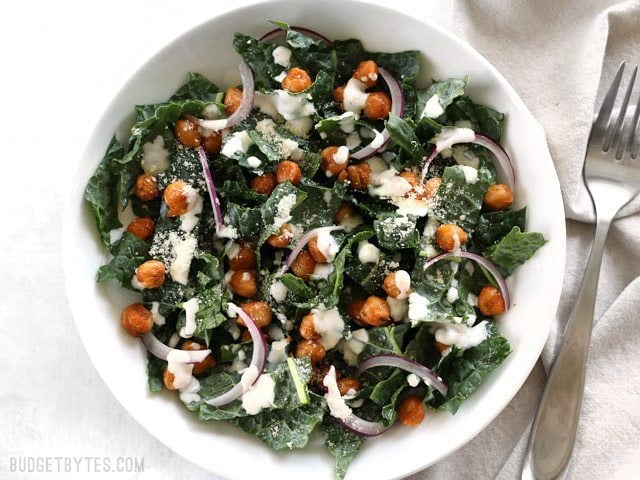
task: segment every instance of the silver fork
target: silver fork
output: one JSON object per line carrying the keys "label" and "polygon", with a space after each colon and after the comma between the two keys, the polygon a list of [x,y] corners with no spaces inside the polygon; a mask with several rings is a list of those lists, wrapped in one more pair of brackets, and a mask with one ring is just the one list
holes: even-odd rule
{"label": "silver fork", "polygon": [[638,156],[638,118],[640,114],[640,96],[633,113],[626,114],[638,69],[635,65],[618,111],[613,111],[626,63],[622,62],[605,97],[592,126],[583,171],[585,183],[592,199],[597,219],[595,237],[579,293],[566,326],[562,344],[553,365],[540,401],[532,428],[522,470],[522,480],[548,480],[564,478],[572,454],[579,419],[584,388],[587,355],[590,341],[599,274],[606,237],[613,219],[619,210],[640,192],[640,160]]}

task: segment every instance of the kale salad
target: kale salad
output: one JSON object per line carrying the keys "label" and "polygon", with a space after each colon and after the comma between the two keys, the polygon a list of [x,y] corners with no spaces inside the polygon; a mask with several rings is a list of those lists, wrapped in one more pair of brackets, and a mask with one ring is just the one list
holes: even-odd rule
{"label": "kale salad", "polygon": [[241,84],[223,89],[198,73],[189,73],[185,83],[164,103],[135,106],[135,121],[128,139],[113,139],[86,189],[85,198],[95,218],[99,237],[112,258],[98,270],[98,282],[113,281],[140,294],[139,302],[123,308],[121,326],[146,345],[149,390],[174,389],[181,402],[203,422],[228,421],[277,450],[304,449],[313,431],[321,435],[335,462],[335,478],[342,478],[368,436],[380,435],[391,428],[429,427],[428,416],[439,410],[454,412],[510,354],[509,342],[500,334],[500,316],[511,304],[506,278],[546,243],[541,233],[525,232],[526,208],[515,208],[515,171],[508,155],[500,145],[505,115],[473,101],[465,92],[469,78],[448,78],[419,88],[419,51],[372,52],[356,39],[331,41],[316,32],[272,21],[277,28],[258,39],[237,32],[232,42],[238,56]]}

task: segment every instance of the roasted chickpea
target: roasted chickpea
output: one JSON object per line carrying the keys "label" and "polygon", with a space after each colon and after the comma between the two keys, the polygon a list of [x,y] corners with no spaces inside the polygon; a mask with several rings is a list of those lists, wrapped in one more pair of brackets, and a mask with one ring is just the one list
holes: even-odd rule
{"label": "roasted chickpea", "polygon": [[274,234],[268,237],[266,241],[269,245],[275,248],[284,248],[289,245],[293,236],[293,231],[291,225],[285,222],[280,228],[278,234]]}
{"label": "roasted chickpea", "polygon": [[312,257],[318,263],[326,263],[327,259],[321,250],[317,247],[317,237],[313,237],[308,243],[307,246]]}
{"label": "roasted chickpea", "polygon": [[346,170],[347,174],[347,178],[351,184],[352,187],[358,190],[366,190],[369,184],[370,179],[371,169],[369,165],[365,162],[361,162],[360,164],[348,166]]}
{"label": "roasted chickpea", "polygon": [[359,317],[362,322],[368,325],[376,327],[388,324],[391,320],[391,314],[390,307],[387,301],[377,296],[369,296],[364,303],[361,309]]}
{"label": "roasted chickpea", "polygon": [[229,281],[229,285],[232,291],[236,294],[246,298],[251,298],[257,293],[257,285],[255,272],[251,270],[240,270],[233,273]]}
{"label": "roasted chickpea", "polygon": [[423,188],[424,193],[424,197],[428,199],[435,197],[440,186],[442,181],[441,177],[432,177],[425,182]]}
{"label": "roasted chickpea", "polygon": [[507,209],[514,202],[514,196],[510,188],[504,184],[494,184],[489,187],[484,197],[483,204],[486,210],[491,211],[502,211]]}
{"label": "roasted chickpea", "polygon": [[398,270],[400,271],[390,273],[384,278],[382,287],[389,296],[396,299],[400,299],[407,298],[410,293],[410,275],[404,270]]}
{"label": "roasted chickpea", "polygon": [[338,388],[340,392],[341,396],[352,395],[358,392],[361,388],[361,384],[356,378],[346,378],[342,378],[337,381]]}
{"label": "roasted chickpea", "polygon": [[240,338],[240,342],[243,343],[247,342],[252,341],[252,338],[250,332],[246,329],[245,329],[241,331]]}
{"label": "roasted chickpea", "polygon": [[257,259],[255,251],[247,244],[240,244],[237,251],[233,257],[229,257],[228,262],[229,269],[234,271],[243,270],[248,270],[255,269],[257,263]]}
{"label": "roasted chickpea", "polygon": [[296,185],[300,182],[302,177],[302,173],[300,168],[298,164],[292,161],[286,160],[279,163],[276,172],[276,178],[278,183],[290,182],[291,184]]}
{"label": "roasted chickpea", "polygon": [[163,198],[168,208],[167,217],[174,217],[182,215],[188,211],[189,207],[189,199],[187,194],[186,185],[182,180],[177,180],[168,185],[164,191]]}
{"label": "roasted chickpea", "polygon": [[208,153],[213,155],[217,155],[221,150],[222,136],[219,131],[214,131],[205,136],[204,136],[202,141],[204,149]]}
{"label": "roasted chickpea", "polygon": [[294,67],[288,71],[286,76],[281,83],[282,88],[289,91],[293,93],[299,93],[305,90],[311,86],[312,82],[311,78],[306,71],[297,67]]}
{"label": "roasted chickpea", "polygon": [[121,317],[121,325],[129,334],[135,337],[141,336],[151,331],[153,324],[153,314],[139,302],[134,304],[130,305],[123,310]]}
{"label": "roasted chickpea", "polygon": [[[316,386],[320,389],[324,389],[323,381],[330,369],[329,365],[325,363],[320,363],[312,366],[311,378],[309,383]],[[339,371],[336,371],[336,377],[339,378]]]}
{"label": "roasted chickpea", "polygon": [[437,341],[435,341],[434,344],[436,349],[441,353],[442,353],[450,347],[450,346]]}
{"label": "roasted chickpea", "polygon": [[290,267],[292,272],[297,276],[303,280],[308,281],[311,275],[315,271],[316,262],[308,251],[304,250],[298,255],[293,262]]}
{"label": "roasted chickpea", "polygon": [[155,229],[155,223],[153,219],[149,217],[140,217],[135,219],[131,221],[127,227],[127,231],[131,233],[142,240],[146,241],[153,237]]}
{"label": "roasted chickpea", "polygon": [[341,103],[343,102],[344,98],[344,96],[345,86],[339,86],[333,89],[333,97],[336,102]]}
{"label": "roasted chickpea", "polygon": [[[215,360],[210,353],[204,360],[193,365],[192,373],[195,375],[199,375],[213,368],[216,364]],[[202,350],[207,348],[205,346],[197,342],[190,340],[185,340],[181,347],[182,350],[193,351],[197,351]]]}
{"label": "roasted chickpea", "polygon": [[135,269],[135,275],[138,282],[143,288],[152,289],[161,287],[164,283],[165,279],[166,267],[162,262],[155,260],[147,260]]}
{"label": "roasted chickpea", "polygon": [[356,210],[349,204],[345,202],[342,202],[339,207],[334,217],[334,221],[336,224],[340,224],[347,219],[353,217],[357,215]]}
{"label": "roasted chickpea", "polygon": [[383,92],[372,92],[367,97],[364,108],[364,116],[372,120],[381,120],[387,118],[391,110],[391,101],[388,95]]}
{"label": "roasted chickpea", "polygon": [[269,196],[273,191],[276,187],[278,182],[275,175],[271,173],[265,173],[267,174],[260,175],[253,178],[251,182],[251,189],[256,192],[265,195]]}
{"label": "roasted chickpea", "polygon": [[177,119],[175,126],[175,134],[179,142],[186,147],[198,147],[201,145],[202,139],[198,129],[198,125],[194,122],[186,118]]}
{"label": "roasted chickpea", "polygon": [[174,385],[175,375],[169,371],[167,367],[166,366],[163,372],[163,382],[165,386],[168,390],[176,390],[176,388]]}
{"label": "roasted chickpea", "polygon": [[458,226],[454,224],[446,224],[438,227],[436,231],[436,242],[440,248],[446,251],[451,251],[465,244],[468,238],[466,232]]}
{"label": "roasted chickpea", "polygon": [[353,74],[353,78],[365,84],[367,88],[371,88],[376,85],[377,80],[379,72],[377,64],[372,60],[367,60],[360,62]]}
{"label": "roasted chickpea", "polygon": [[361,326],[365,325],[361,319],[361,315],[362,309],[365,303],[365,299],[357,299],[351,303],[348,309],[348,313],[352,320],[357,324]]}
{"label": "roasted chickpea", "polygon": [[231,116],[239,107],[242,101],[243,97],[243,91],[235,87],[233,87],[226,90],[224,100],[223,102],[226,107],[226,113]]}
{"label": "roasted chickpea", "polygon": [[297,344],[296,353],[297,358],[305,357],[309,357],[312,364],[318,363],[325,358],[326,352],[325,348],[317,342],[312,340],[305,340]]}
{"label": "roasted chickpea", "polygon": [[147,174],[142,174],[137,177],[136,181],[135,190],[135,194],[140,200],[145,202],[155,200],[159,195],[159,191],[156,178],[154,176]]}
{"label": "roasted chickpea", "polygon": [[398,416],[400,420],[404,425],[414,427],[420,424],[423,420],[425,416],[425,408],[422,399],[414,395],[409,395],[402,400],[398,406]]}
{"label": "roasted chickpea", "polygon": [[[272,320],[272,316],[271,309],[268,303],[264,301],[251,301],[253,302],[248,302],[241,305],[242,309],[253,319],[258,328],[263,328],[271,324]],[[246,326],[242,318],[238,316],[236,322],[242,326]]]}
{"label": "roasted chickpea", "polygon": [[477,304],[481,313],[486,316],[492,316],[504,312],[505,308],[505,302],[503,297],[499,290],[492,286],[484,286],[481,290],[478,296]]}
{"label": "roasted chickpea", "polygon": [[326,176],[329,178],[339,174],[348,167],[349,153],[347,147],[341,147],[331,146],[322,150],[321,153],[322,161],[321,166],[324,171]]}
{"label": "roasted chickpea", "polygon": [[320,338],[320,336],[315,328],[314,321],[314,314],[310,313],[302,318],[299,330],[301,337],[307,340],[316,340]]}

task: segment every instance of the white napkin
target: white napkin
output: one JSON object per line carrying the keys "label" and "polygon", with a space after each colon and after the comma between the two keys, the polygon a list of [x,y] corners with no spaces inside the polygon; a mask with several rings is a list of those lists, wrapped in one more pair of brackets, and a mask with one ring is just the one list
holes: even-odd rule
{"label": "white napkin", "polygon": [[[519,93],[533,114],[545,128],[550,149],[560,179],[567,216],[567,260],[562,299],[551,334],[539,363],[520,392],[501,415],[482,433],[459,451],[436,465],[413,476],[412,480],[451,479],[519,478],[531,421],[561,334],[577,293],[594,233],[592,206],[582,180],[582,165],[595,102],[601,99],[605,88],[622,59],[633,64],[640,62],[640,1],[617,2],[602,0],[565,1],[547,0],[509,2],[473,0],[456,4],[452,23],[458,35],[466,39],[498,68]],[[578,479],[623,479],[640,478],[640,419],[640,334],[640,247],[640,198],[623,210],[620,220],[614,223],[608,239],[597,299],[596,318],[588,364],[586,389],[576,445],[568,477]],[[598,88],[601,71],[605,79],[604,87]]]}

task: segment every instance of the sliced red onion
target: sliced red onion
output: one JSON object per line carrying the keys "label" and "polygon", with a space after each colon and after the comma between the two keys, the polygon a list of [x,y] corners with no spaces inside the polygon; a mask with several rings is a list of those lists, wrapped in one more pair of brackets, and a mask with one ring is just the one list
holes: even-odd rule
{"label": "sliced red onion", "polygon": [[[513,191],[515,188],[515,170],[510,158],[502,146],[490,138],[483,134],[475,133],[475,139],[471,143],[479,145],[484,147],[491,151],[498,163],[498,166],[502,172],[510,189]],[[427,174],[429,166],[435,157],[441,152],[434,146],[425,160],[422,169],[422,179],[423,183]]]}
{"label": "sliced red onion", "polygon": [[213,211],[214,218],[216,223],[216,231],[219,231],[223,226],[223,216],[220,203],[211,172],[209,168],[207,156],[203,147],[198,147],[198,153],[202,167]]}
{"label": "sliced red onion", "polygon": [[186,352],[189,357],[189,361],[185,363],[193,364],[201,362],[212,352],[208,349],[202,350],[180,350],[169,347],[160,341],[152,332],[148,332],[141,337],[142,342],[150,353],[159,359],[167,361],[169,354],[174,351]]}
{"label": "sliced red onion", "polygon": [[[251,316],[242,309],[229,301],[228,306],[228,310],[238,315],[244,322],[247,327],[253,342],[253,352],[249,368],[255,368],[258,373],[252,384],[255,384],[262,373],[267,360],[267,346],[266,341],[262,332],[257,326]],[[240,382],[226,392],[218,396],[204,400],[207,404],[218,407],[225,405],[239,398],[244,392],[244,385]]]}
{"label": "sliced red onion", "polygon": [[190,116],[188,118],[198,123],[201,128],[217,131],[232,127],[242,122],[250,113],[253,107],[254,93],[254,77],[251,69],[245,61],[241,61],[239,68],[243,86],[243,95],[241,103],[235,112],[227,118],[223,119],[208,120],[204,119],[200,119]]}
{"label": "sliced red onion", "polygon": [[370,357],[361,363],[356,373],[358,375],[371,368],[381,366],[398,368],[414,374],[421,378],[429,385],[436,389],[444,396],[446,396],[448,388],[439,376],[425,366],[415,361],[399,355],[391,354],[380,354]]}
{"label": "sliced red onion", "polygon": [[[391,97],[391,111],[400,118],[404,114],[405,102],[402,88],[399,83],[386,69],[379,67],[379,74],[386,81]],[[382,142],[376,141],[376,137],[370,143],[359,150],[350,154],[351,158],[362,160],[366,159],[380,151],[388,142],[390,138],[388,131],[385,127],[381,132],[382,138]]]}
{"label": "sliced red onion", "polygon": [[471,260],[477,263],[486,269],[490,273],[497,283],[505,303],[505,309],[509,309],[510,305],[510,294],[506,282],[504,278],[496,266],[491,262],[482,256],[462,250],[458,252],[446,252],[430,259],[424,266],[424,270],[441,260],[448,258],[463,258]]}
{"label": "sliced red onion", "polygon": [[302,236],[293,249],[289,255],[287,259],[281,269],[281,274],[286,272],[309,241],[315,237],[322,231],[329,231],[344,230],[344,227],[340,226],[332,226],[328,227],[321,227],[313,229],[308,232]]}
{"label": "sliced red onion", "polygon": [[[289,26],[290,29],[298,32],[308,36],[315,40],[319,40],[324,42],[329,45],[333,44],[330,40],[321,34],[312,30],[303,27],[293,26]],[[259,40],[263,42],[268,42],[286,35],[286,32],[281,29],[275,29],[262,36]]]}
{"label": "sliced red onion", "polygon": [[363,419],[353,413],[344,419],[335,419],[347,429],[358,435],[369,437],[377,436],[383,433],[390,428],[391,425],[386,426],[380,422],[374,422]]}

